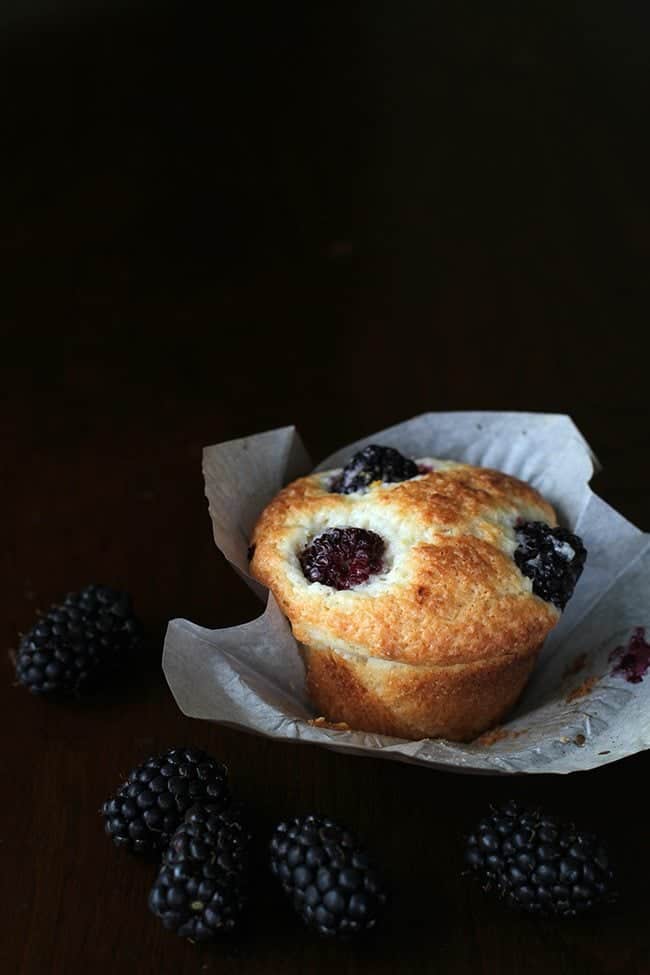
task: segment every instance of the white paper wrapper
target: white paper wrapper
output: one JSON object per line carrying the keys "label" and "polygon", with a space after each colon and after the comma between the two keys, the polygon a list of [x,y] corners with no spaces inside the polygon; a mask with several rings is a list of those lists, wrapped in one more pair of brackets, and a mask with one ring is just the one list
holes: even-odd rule
{"label": "white paper wrapper", "polygon": [[[560,622],[547,640],[523,697],[501,732],[466,745],[433,738],[414,742],[380,735],[315,726],[309,721],[317,716],[305,693],[303,666],[289,626],[270,595],[264,613],[252,622],[230,629],[208,630],[180,618],[169,623],[162,664],[174,697],[185,715],[211,720],[281,740],[317,743],[333,749],[467,772],[565,772],[589,769],[633,754],[650,746],[650,677],[634,684],[614,672],[609,653],[626,643],[636,627],[646,627],[650,638],[650,538],[595,495],[588,485],[597,461],[570,417],[550,414],[463,412],[422,415],[342,448],[317,466],[319,470],[341,467],[358,448],[374,441],[395,447],[408,456],[449,458],[498,469],[532,483],[555,507],[563,524],[583,537],[588,551],[587,566]],[[247,550],[251,531],[260,512],[284,484],[310,471],[313,467],[294,427],[286,427],[204,449],[204,477],[216,544],[247,582],[266,600],[266,591],[248,576]],[[584,665],[571,674],[572,665],[582,660]]]}

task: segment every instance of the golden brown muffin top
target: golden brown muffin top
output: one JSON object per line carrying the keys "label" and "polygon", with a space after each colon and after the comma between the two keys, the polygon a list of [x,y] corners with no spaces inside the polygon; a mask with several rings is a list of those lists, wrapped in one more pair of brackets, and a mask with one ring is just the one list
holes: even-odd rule
{"label": "golden brown muffin top", "polygon": [[[253,536],[252,574],[272,591],[301,644],[421,666],[451,666],[508,655],[526,654],[539,645],[561,615],[555,607],[533,594],[531,581],[522,574],[512,558],[516,547],[516,524],[521,521],[542,521],[554,527],[557,523],[554,509],[529,485],[499,471],[425,457],[418,464],[432,469],[409,480],[393,483],[374,482],[365,492],[346,494],[330,493],[329,488],[339,471],[321,472],[293,481],[274,498],[259,517]],[[323,532],[331,528],[357,527],[375,532],[385,541],[383,570],[355,589],[339,590],[305,578],[299,560],[302,549]]]}

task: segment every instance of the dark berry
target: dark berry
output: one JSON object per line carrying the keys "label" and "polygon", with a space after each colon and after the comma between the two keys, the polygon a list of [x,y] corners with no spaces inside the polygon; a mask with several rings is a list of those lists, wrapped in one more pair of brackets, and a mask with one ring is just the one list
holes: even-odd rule
{"label": "dark berry", "polygon": [[369,445],[356,453],[343,469],[341,474],[330,486],[330,492],[347,494],[367,489],[372,482],[379,481],[384,483],[399,482],[413,478],[420,473],[417,464],[392,448],[376,445]]}
{"label": "dark berry", "polygon": [[348,527],[346,528],[331,528],[316,537],[304,548],[299,557],[303,573],[310,582],[316,582],[341,590],[349,589],[367,582],[371,575],[381,572],[383,567],[383,555],[385,547],[383,539],[374,532],[358,528]]}
{"label": "dark berry", "polygon": [[48,611],[21,640],[16,659],[17,679],[33,693],[76,695],[92,689],[117,672],[131,663],[141,644],[141,625],[133,615],[130,595],[105,586],[91,585],[78,592],[68,594],[62,604],[53,605]]}
{"label": "dark berry", "polygon": [[150,855],[158,853],[168,845],[171,836],[181,823],[187,810],[199,801],[209,803],[216,809],[225,809],[230,801],[226,767],[199,749],[181,747],[172,749],[159,756],[152,757],[133,769],[116,794],[104,803],[102,811],[105,821],[105,830],[116,846],[125,848],[132,852]]}
{"label": "dark berry", "polygon": [[231,931],[236,925],[245,904],[248,867],[248,852],[251,838],[241,823],[232,812],[223,812],[213,805],[198,803],[188,810],[182,823],[171,838],[158,875],[149,895],[149,907],[166,928],[183,937],[202,942],[214,941],[222,934]]}
{"label": "dark berry", "polygon": [[291,897],[293,906],[305,924],[323,935],[344,937],[361,933],[375,927],[386,902],[386,892],[377,872],[373,869],[367,854],[360,846],[354,834],[332,820],[314,814],[280,823],[275,829],[270,846],[270,860],[272,873],[279,881],[285,893]]}
{"label": "dark berry", "polygon": [[533,581],[533,592],[541,598],[554,604],[558,609],[562,610],[572,595],[585,563],[587,552],[581,539],[564,528],[553,528],[542,522],[527,522],[517,526],[516,533],[518,546],[514,554],[514,559],[521,572]]}
{"label": "dark berry", "polygon": [[611,903],[616,897],[612,873],[605,850],[595,837],[536,809],[528,810],[511,801],[483,819],[468,838],[465,853],[465,864],[479,879],[484,891],[494,893],[510,906],[538,916],[566,918],[581,914],[603,903]]}

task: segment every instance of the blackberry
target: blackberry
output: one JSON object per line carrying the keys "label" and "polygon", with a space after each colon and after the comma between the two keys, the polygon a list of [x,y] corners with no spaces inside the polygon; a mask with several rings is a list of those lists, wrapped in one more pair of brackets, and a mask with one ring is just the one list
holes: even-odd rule
{"label": "blackberry", "polygon": [[189,808],[199,801],[209,802],[214,809],[225,809],[230,803],[226,767],[202,750],[180,747],[148,759],[130,772],[128,778],[112,797],[105,802],[102,809],[106,832],[117,846],[138,854],[153,855],[166,848],[173,833],[179,826]]}
{"label": "blackberry", "polygon": [[162,865],[149,895],[149,907],[166,928],[183,937],[202,942],[209,942],[234,928],[245,905],[250,836],[235,816],[208,804],[196,804],[187,811],[184,822],[175,832],[163,857]]}
{"label": "blackberry", "polygon": [[579,831],[570,823],[563,822],[536,809],[526,809],[511,801],[484,818],[468,838],[465,853],[465,863],[480,879],[484,891],[493,892],[510,906],[538,916],[566,918],[581,914],[600,904],[611,902],[616,898],[612,874],[604,848],[593,835]]}
{"label": "blackberry", "polygon": [[79,592],[67,594],[62,604],[54,604],[48,611],[20,641],[16,662],[17,679],[34,694],[80,694],[95,687],[128,663],[141,644],[141,626],[133,614],[130,595],[105,586],[89,585]]}
{"label": "blackberry", "polygon": [[405,457],[395,449],[378,445],[369,445],[357,452],[345,466],[341,474],[330,486],[330,492],[347,494],[367,489],[372,482],[379,481],[386,483],[398,482],[410,479],[418,475],[419,471],[417,464]]}
{"label": "blackberry", "polygon": [[514,554],[514,560],[522,573],[533,580],[533,592],[541,598],[554,604],[558,609],[563,610],[572,595],[585,563],[587,552],[581,539],[564,528],[553,528],[542,522],[526,522],[517,526],[516,533],[518,546]]}
{"label": "blackberry", "polygon": [[310,582],[317,582],[342,591],[367,582],[371,575],[378,573],[382,570],[385,545],[383,539],[372,531],[351,527],[329,529],[317,536],[302,550],[299,559],[303,573]]}
{"label": "blackberry", "polygon": [[280,823],[275,829],[270,846],[272,872],[292,899],[293,907],[307,926],[326,936],[348,936],[364,932],[374,927],[386,902],[385,890],[366,853],[360,846],[354,834],[330,819],[312,815]]}

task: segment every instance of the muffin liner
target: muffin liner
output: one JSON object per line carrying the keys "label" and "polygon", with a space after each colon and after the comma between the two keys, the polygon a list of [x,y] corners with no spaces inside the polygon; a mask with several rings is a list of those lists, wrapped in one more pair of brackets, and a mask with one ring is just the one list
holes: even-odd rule
{"label": "muffin liner", "polygon": [[522,697],[508,721],[468,745],[434,738],[412,741],[328,726],[314,711],[305,691],[303,665],[289,625],[272,596],[248,575],[247,552],[252,529],[261,511],[285,483],[310,472],[313,466],[295,428],[290,426],[205,448],[203,470],[215,542],[232,565],[266,603],[264,614],[247,624],[213,631],[181,618],[170,621],[164,643],[163,670],[182,713],[284,741],[311,742],[336,750],[464,772],[503,773],[564,773],[597,767],[638,752],[650,746],[650,674],[645,678],[644,634],[650,642],[650,535],[643,533],[591,491],[589,482],[598,464],[588,444],[567,415],[506,412],[427,413],[344,447],[318,465],[316,471],[342,467],[356,450],[372,442],[396,447],[407,456],[448,458],[501,470],[529,482],[554,505],[561,523],[582,537],[588,550],[587,565],[561,620],[548,637]]}

